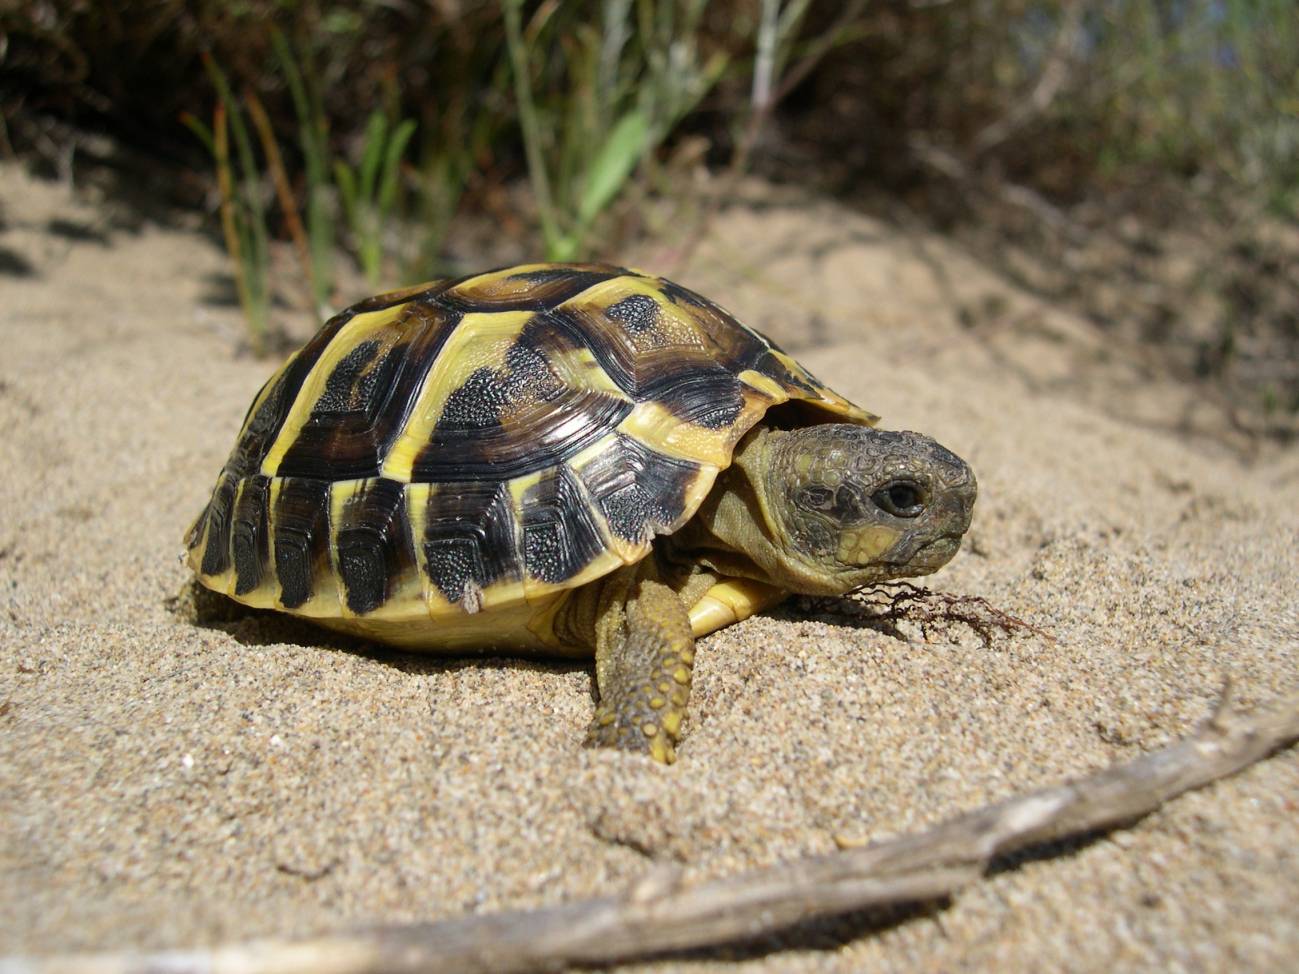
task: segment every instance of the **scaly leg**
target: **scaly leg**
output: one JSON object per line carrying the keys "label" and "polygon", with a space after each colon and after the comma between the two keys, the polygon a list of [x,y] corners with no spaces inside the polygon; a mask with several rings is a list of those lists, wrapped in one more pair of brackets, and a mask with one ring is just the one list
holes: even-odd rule
{"label": "scaly leg", "polygon": [[649,753],[654,759],[667,764],[673,761],[691,685],[694,643],[688,608],[671,588],[652,578],[641,577],[630,580],[621,599],[611,592],[595,625],[596,669],[599,703],[587,735],[587,744]]}

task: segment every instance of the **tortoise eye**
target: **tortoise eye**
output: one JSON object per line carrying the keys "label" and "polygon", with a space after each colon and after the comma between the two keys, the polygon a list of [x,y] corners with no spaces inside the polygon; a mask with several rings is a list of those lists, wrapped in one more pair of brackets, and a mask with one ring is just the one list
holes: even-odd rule
{"label": "tortoise eye", "polygon": [[921,489],[917,484],[906,481],[897,481],[886,486],[872,495],[872,501],[884,511],[897,517],[912,518],[919,516],[924,511],[924,499]]}

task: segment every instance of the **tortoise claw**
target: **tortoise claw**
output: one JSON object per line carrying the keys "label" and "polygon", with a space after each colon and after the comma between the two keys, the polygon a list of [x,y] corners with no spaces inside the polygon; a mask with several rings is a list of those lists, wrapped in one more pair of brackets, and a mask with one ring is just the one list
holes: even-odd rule
{"label": "tortoise claw", "polygon": [[637,719],[638,715],[629,713],[619,714],[609,707],[599,706],[588,729],[584,744],[589,747],[607,747],[624,751],[646,754],[662,764],[673,764],[676,758],[675,747],[676,735],[668,732],[660,720]]}

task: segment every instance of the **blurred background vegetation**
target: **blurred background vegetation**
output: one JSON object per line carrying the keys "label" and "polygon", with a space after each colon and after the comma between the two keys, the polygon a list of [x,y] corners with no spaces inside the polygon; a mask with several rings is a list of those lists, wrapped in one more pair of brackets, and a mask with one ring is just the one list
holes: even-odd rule
{"label": "blurred background vegetation", "polygon": [[672,231],[680,263],[744,174],[802,186],[888,218],[899,214],[970,243],[1021,285],[1077,311],[1103,331],[1152,351],[1158,366],[1216,390],[1241,428],[1292,437],[1299,407],[1299,7],[1291,0],[758,0],[362,0],[350,3],[284,0],[15,0],[0,10],[0,149],[69,179],[78,164],[95,163],[146,176],[171,205],[208,208],[230,254],[254,349],[274,346],[273,301],[290,300],[323,315],[366,292],[478,267],[494,255],[616,259],[630,239]]}

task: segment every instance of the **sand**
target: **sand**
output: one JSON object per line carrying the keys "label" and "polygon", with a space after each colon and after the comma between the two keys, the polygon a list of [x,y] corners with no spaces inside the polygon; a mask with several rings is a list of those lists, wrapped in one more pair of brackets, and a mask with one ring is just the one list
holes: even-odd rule
{"label": "sand", "polygon": [[[886,426],[926,430],[966,457],[979,474],[982,494],[966,549],[928,584],[943,591],[978,595],[1056,636],[998,633],[988,647],[963,627],[889,635],[842,614],[790,604],[703,641],[685,735],[674,767],[579,746],[593,707],[591,673],[581,665],[403,656],[260,616],[199,628],[169,608],[185,581],[179,539],[200,506],[269,363],[238,355],[239,311],[221,303],[224,255],[192,225],[159,226],[89,192],[31,180],[10,164],[0,169],[5,265],[0,313],[0,933],[0,954],[183,946],[552,903],[620,890],[666,862],[691,881],[832,848],[837,834],[881,839],[987,802],[1126,760],[1186,733],[1207,713],[1226,675],[1247,707],[1299,690],[1299,452],[1271,451],[1249,462],[1206,432],[1214,414],[1183,389],[1151,378],[1080,323],[1003,282],[972,255],[820,201],[773,192],[765,205],[728,210],[682,278],[770,332],[829,384],[884,416]],[[1299,952],[1299,752],[1292,750],[1164,808],[1132,828],[999,872],[943,909],[899,918],[851,917],[747,947],[636,966],[648,970],[806,971],[1283,970]]]}

